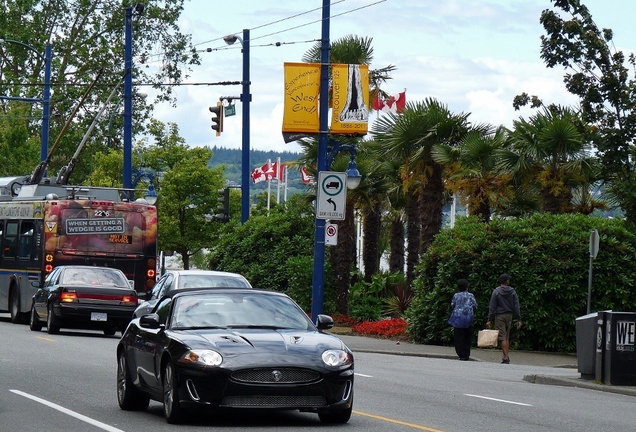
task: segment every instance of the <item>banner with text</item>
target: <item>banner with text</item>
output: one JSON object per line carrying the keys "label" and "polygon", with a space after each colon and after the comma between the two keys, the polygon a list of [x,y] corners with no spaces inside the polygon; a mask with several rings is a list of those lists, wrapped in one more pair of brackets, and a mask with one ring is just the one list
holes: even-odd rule
{"label": "banner with text", "polygon": [[369,100],[369,77],[367,65],[345,64],[332,64],[332,71],[333,93],[333,105],[331,127],[331,134],[358,134],[362,135],[366,134],[368,130]]}
{"label": "banner with text", "polygon": [[300,133],[315,134],[319,132],[319,116],[318,103],[320,88],[320,64],[312,63],[286,63],[284,65],[285,88],[283,124],[282,129],[283,134],[296,133]]}

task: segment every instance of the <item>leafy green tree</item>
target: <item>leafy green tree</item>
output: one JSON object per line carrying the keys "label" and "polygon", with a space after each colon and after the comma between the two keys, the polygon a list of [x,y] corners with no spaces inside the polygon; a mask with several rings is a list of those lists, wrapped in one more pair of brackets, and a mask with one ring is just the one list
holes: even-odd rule
{"label": "leafy green tree", "polygon": [[[615,49],[612,29],[598,29],[589,10],[580,0],[552,0],[555,8],[560,9],[564,16],[560,15],[558,11],[547,9],[542,12],[540,20],[547,34],[541,37],[541,57],[549,68],[560,65],[567,69],[564,81],[569,92],[579,97],[583,121],[594,127],[592,138],[602,165],[602,177],[607,183],[607,192],[613,195],[630,223],[636,223],[636,184],[633,142],[636,137],[636,83],[632,74],[636,59],[632,53],[627,59],[624,53]],[[530,98],[526,93],[516,98],[514,102],[515,107],[531,102],[536,107],[543,102],[536,96]]]}
{"label": "leafy green tree", "polygon": [[14,102],[6,104],[3,108],[3,114],[0,114],[0,176],[17,176],[29,174],[35,167],[39,161],[40,147],[41,142],[40,137],[32,133],[29,127],[30,117],[30,107],[23,103]]}
{"label": "leafy green tree", "polygon": [[[136,3],[117,0],[100,0],[71,2],[63,0],[5,1],[0,19],[0,38],[27,44],[43,55],[47,41],[52,41],[52,86],[50,136],[52,144],[61,136],[48,170],[53,174],[68,163],[91,122],[111,91],[120,84],[124,75],[124,35],[126,6],[134,7]],[[167,0],[145,4],[141,14],[136,9],[132,18],[133,34],[133,74],[134,92],[144,91],[137,85],[141,83],[154,86],[158,93],[157,100],[174,101],[172,88],[164,83],[180,84],[187,75],[189,66],[199,64],[199,57],[191,43],[191,36],[180,32],[178,22],[185,0]],[[44,57],[18,44],[0,43],[0,93],[16,97],[41,97],[44,66]],[[95,152],[102,150],[109,134],[106,120],[98,123],[80,156],[72,181],[81,184],[91,170],[87,163]],[[154,107],[133,98],[134,130],[138,132]],[[28,124],[29,136],[39,135],[41,104],[31,104]],[[12,140],[1,144],[16,147],[23,146],[29,138],[5,133],[2,138]],[[84,100],[65,133],[61,135],[63,126],[71,116],[72,111],[79,106],[84,95]],[[114,119],[113,130],[120,130],[121,118],[110,110],[106,113]],[[120,107],[117,102],[122,96],[117,94],[110,108]],[[32,170],[40,160],[36,156],[29,164]],[[117,140],[110,140],[113,146],[121,148]],[[87,86],[92,83],[96,84],[87,92]],[[28,174],[22,171],[13,174]]]}

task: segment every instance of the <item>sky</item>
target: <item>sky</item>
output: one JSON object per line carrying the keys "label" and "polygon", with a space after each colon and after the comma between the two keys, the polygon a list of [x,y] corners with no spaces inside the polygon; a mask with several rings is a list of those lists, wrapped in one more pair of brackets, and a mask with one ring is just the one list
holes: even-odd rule
{"label": "sky", "polygon": [[[550,0],[331,0],[330,41],[350,35],[372,38],[373,56],[370,69],[393,65],[397,68],[382,89],[390,95],[406,91],[406,102],[417,102],[433,97],[455,113],[469,113],[469,122],[511,127],[513,120],[532,115],[535,111],[528,107],[516,112],[512,106],[513,97],[523,92],[541,97],[544,102],[575,106],[578,101],[563,88],[563,68],[548,69],[540,58],[540,37],[545,33],[539,21],[542,10],[553,8]],[[186,0],[179,24],[181,31],[192,35],[192,41],[201,52],[201,65],[193,66],[185,83],[216,83],[224,81],[241,81],[243,60],[239,41],[233,46],[226,45],[222,37],[229,34],[243,35],[243,29],[250,29],[250,74],[252,101],[250,105],[250,149],[299,152],[297,143],[285,143],[281,133],[283,110],[284,62],[301,62],[303,56],[321,37],[322,0],[237,0],[230,2],[215,0]],[[240,96],[242,86],[191,85],[176,87],[177,106],[157,105],[153,116],[161,121],[176,123],[188,146],[214,146],[240,149],[242,145],[242,104],[236,100],[236,116],[225,117],[223,133],[218,138],[212,128],[210,106],[214,106],[221,96]],[[615,47],[627,54],[636,51],[636,27],[632,24],[636,13],[636,0],[581,0],[589,9],[598,27],[613,29]],[[378,114],[374,113],[370,115],[370,128]],[[251,161],[254,167],[261,161]]]}

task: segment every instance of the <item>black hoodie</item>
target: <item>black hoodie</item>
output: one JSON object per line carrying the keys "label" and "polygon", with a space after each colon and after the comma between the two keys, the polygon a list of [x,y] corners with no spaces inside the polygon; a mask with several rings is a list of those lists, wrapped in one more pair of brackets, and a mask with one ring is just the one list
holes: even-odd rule
{"label": "black hoodie", "polygon": [[489,306],[489,321],[493,321],[496,314],[511,313],[519,319],[521,318],[519,300],[516,291],[511,286],[499,286],[493,291]]}

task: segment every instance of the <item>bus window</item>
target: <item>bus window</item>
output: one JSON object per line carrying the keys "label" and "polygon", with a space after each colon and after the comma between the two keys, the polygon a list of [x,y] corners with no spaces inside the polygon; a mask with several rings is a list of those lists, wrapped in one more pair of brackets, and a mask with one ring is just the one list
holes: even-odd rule
{"label": "bus window", "polygon": [[18,256],[19,258],[30,259],[32,255],[33,242],[34,234],[34,223],[31,221],[22,221],[19,240]]}
{"label": "bus window", "polygon": [[17,243],[18,227],[18,221],[11,221],[7,222],[3,248],[3,254],[5,258],[15,258],[16,256]]}

